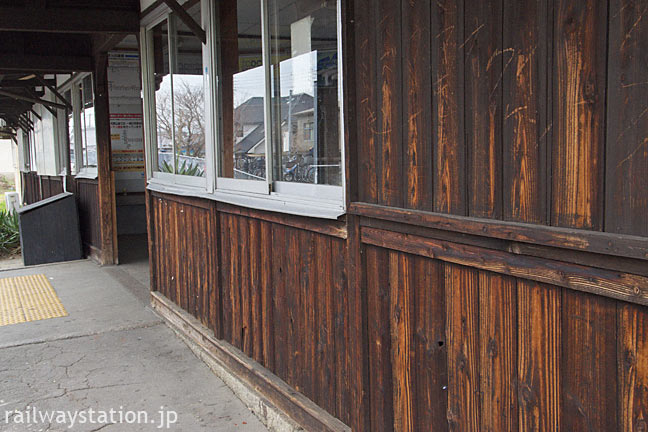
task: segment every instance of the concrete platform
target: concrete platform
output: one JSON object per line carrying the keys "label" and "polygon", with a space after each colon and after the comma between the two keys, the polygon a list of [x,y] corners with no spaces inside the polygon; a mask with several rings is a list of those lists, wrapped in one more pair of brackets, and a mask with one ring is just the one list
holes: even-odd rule
{"label": "concrete platform", "polygon": [[[115,267],[100,267],[88,260],[68,263],[0,271],[0,277],[42,273],[47,276],[70,316],[0,327],[0,431],[142,431],[165,430],[190,431],[262,431],[266,430],[256,417],[162,321],[148,306],[147,288],[131,272]],[[60,414],[65,412],[66,422],[40,421],[42,415]],[[76,413],[75,425],[70,428],[71,418]],[[128,424],[135,417],[137,422]]]}

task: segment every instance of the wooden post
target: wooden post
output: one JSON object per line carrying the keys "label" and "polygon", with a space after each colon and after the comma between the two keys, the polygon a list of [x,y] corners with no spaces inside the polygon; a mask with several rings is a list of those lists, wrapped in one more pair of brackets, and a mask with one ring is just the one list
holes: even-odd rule
{"label": "wooden post", "polygon": [[101,245],[101,263],[105,265],[117,264],[116,224],[114,182],[111,167],[111,152],[110,129],[107,71],[108,59],[107,53],[97,53],[94,58],[94,76],[93,80],[96,130],[97,152],[99,217]]}

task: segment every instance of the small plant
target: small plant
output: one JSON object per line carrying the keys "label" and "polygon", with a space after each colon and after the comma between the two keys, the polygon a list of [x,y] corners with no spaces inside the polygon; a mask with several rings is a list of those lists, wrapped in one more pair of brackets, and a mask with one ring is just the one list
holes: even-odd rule
{"label": "small plant", "polygon": [[[200,177],[204,176],[204,171],[200,169],[198,165],[193,163],[187,164],[187,160],[184,160],[177,170],[177,174],[182,175],[192,176],[196,176]],[[166,161],[162,161],[160,168],[159,166],[161,172],[173,173],[173,166]]]}
{"label": "small plant", "polygon": [[0,255],[5,255],[19,252],[20,246],[19,224],[18,217],[16,213],[4,210],[0,210]]}

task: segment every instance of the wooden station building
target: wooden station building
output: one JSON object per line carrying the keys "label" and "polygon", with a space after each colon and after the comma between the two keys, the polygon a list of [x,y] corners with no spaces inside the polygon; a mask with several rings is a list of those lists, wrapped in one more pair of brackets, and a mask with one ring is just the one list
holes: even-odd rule
{"label": "wooden station building", "polygon": [[172,323],[254,391],[308,430],[401,431],[644,431],[648,426],[648,0],[437,0],[134,0],[32,0],[23,2],[0,1],[0,113],[4,134],[15,138],[20,152],[24,201],[28,203],[68,189],[77,195],[86,253],[104,264],[117,264],[121,235],[140,219],[148,240],[153,305]]}

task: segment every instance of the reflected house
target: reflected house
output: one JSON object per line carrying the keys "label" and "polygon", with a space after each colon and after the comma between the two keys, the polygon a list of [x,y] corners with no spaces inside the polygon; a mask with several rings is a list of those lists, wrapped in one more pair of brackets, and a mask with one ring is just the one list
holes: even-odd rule
{"label": "reflected house", "polygon": [[[312,152],[315,142],[314,97],[305,93],[302,93],[281,98],[281,116],[283,153],[294,154],[307,154]],[[240,105],[234,110],[235,122],[235,144],[234,149],[236,159],[247,157],[257,157],[265,155],[264,112],[263,97],[252,97]]]}

